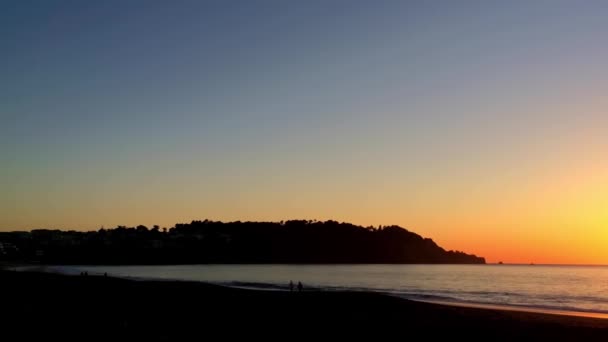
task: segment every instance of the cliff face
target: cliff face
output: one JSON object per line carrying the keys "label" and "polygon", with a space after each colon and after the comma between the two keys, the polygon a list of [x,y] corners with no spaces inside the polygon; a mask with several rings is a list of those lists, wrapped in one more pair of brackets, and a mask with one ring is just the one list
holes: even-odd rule
{"label": "cliff face", "polygon": [[[300,220],[281,222],[216,222],[206,220],[177,225],[168,231],[162,231],[157,227],[152,229],[142,226],[131,228],[122,227],[94,232],[83,232],[51,230],[35,230],[31,232],[0,233],[0,242],[17,247],[11,257],[26,260],[50,263],[124,264],[226,263],[403,263],[484,264],[486,259],[456,251],[446,251],[431,240],[397,226],[378,228],[356,226],[351,224],[332,221],[323,222]],[[9,255],[0,256],[6,259]]]}

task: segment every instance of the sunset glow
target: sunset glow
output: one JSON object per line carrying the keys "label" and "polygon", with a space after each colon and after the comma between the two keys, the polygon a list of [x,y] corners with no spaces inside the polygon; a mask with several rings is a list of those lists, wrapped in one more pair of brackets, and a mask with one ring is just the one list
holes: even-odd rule
{"label": "sunset glow", "polygon": [[228,221],[337,220],[365,226],[398,225],[435,241],[442,247],[483,256],[490,263],[608,264],[608,87],[607,2],[581,3],[566,1],[475,4],[447,3],[442,7],[406,1],[335,4],[301,2],[288,8],[279,2],[240,8],[197,2],[167,10],[161,1],[124,5],[40,2],[40,6],[0,6],[1,40],[0,76],[0,231],[46,228],[85,230],[142,224],[170,227],[179,222],[207,219]]}

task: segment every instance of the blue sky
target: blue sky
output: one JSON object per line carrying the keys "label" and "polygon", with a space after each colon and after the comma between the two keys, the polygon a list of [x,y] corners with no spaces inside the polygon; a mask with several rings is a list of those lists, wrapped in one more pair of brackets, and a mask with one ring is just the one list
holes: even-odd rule
{"label": "blue sky", "polygon": [[87,229],[120,224],[170,224],[193,219],[286,219],[294,217],[343,220],[363,224],[400,224],[448,242],[457,241],[445,222],[471,223],[460,216],[489,203],[497,204],[486,211],[518,209],[515,198],[523,195],[527,204],[544,180],[570,184],[574,166],[597,173],[604,169],[595,162],[608,145],[601,129],[606,124],[604,91],[608,85],[605,64],[608,3],[598,1],[209,1],[5,1],[0,4],[0,148],[2,184],[0,230],[48,227]]}

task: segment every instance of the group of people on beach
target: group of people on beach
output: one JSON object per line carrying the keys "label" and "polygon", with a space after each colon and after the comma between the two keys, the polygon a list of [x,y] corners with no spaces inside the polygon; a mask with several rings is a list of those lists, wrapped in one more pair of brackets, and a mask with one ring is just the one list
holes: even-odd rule
{"label": "group of people on beach", "polygon": [[[302,282],[298,281],[297,288],[298,292],[302,292],[303,288]],[[294,290],[294,285],[293,281],[290,280],[289,286],[290,290],[290,292],[293,292]]]}

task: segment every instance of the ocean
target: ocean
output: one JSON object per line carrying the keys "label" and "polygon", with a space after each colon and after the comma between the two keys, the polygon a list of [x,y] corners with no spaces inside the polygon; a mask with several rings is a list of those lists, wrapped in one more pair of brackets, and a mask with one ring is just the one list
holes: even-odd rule
{"label": "ocean", "polygon": [[509,265],[373,265],[181,265],[159,266],[48,266],[47,271],[69,274],[78,274],[85,271],[91,274],[104,274],[125,278],[197,281],[244,288],[284,291],[289,290],[289,282],[302,282],[304,289],[313,289],[329,291],[343,290],[380,292],[408,299],[462,305],[484,305],[578,314],[608,314],[608,266]]}

